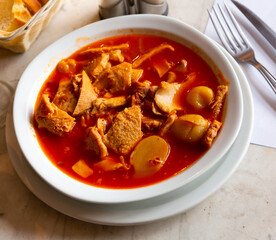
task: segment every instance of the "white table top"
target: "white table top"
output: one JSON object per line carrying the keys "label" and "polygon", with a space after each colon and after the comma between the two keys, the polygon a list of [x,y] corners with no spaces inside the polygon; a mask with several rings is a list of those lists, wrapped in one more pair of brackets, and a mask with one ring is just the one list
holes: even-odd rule
{"label": "white table top", "polygon": [[[165,220],[137,226],[117,227],[97,225],[80,221],[62,214],[51,208],[34,196],[21,181],[14,170],[7,152],[5,137],[5,127],[0,129],[0,239],[110,239],[149,239],[153,240],[172,239],[276,239],[276,176],[275,172],[276,168],[276,149],[268,148],[251,144],[245,157],[238,169],[222,187],[203,202],[188,211]],[[35,56],[46,47],[57,39],[75,29],[98,20],[98,1],[84,0],[80,1],[68,0],[27,52],[23,54],[16,54],[0,48],[0,80],[6,81],[15,88],[18,80],[26,67]],[[208,18],[206,9],[212,6],[213,0],[168,0],[169,6],[169,15],[192,25],[201,31],[204,31]]]}

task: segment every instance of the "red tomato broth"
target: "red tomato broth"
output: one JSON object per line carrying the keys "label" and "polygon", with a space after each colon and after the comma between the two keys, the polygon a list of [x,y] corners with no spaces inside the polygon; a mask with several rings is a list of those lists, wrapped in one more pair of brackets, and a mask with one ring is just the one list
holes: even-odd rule
{"label": "red tomato broth", "polygon": [[[152,176],[141,178],[133,178],[133,169],[128,170],[120,169],[114,171],[104,172],[98,169],[94,169],[93,164],[101,160],[92,156],[85,148],[83,139],[85,135],[85,128],[81,126],[81,120],[77,116],[75,125],[71,133],[66,133],[62,136],[57,136],[44,129],[38,129],[36,121],[34,119],[34,126],[38,141],[42,149],[46,155],[56,167],[69,176],[79,181],[96,187],[116,189],[124,189],[141,187],[151,185],[162,181],[182,172],[196,162],[207,150],[205,147],[189,143],[180,142],[170,135],[163,137],[170,144],[170,152],[166,162],[162,168]],[[189,73],[193,72],[196,73],[196,80],[184,87],[182,92],[175,100],[177,104],[183,107],[183,111],[180,111],[179,116],[185,113],[199,113],[185,102],[187,90],[193,87],[201,85],[208,86],[214,91],[219,84],[216,76],[209,65],[198,55],[188,48],[181,44],[165,38],[149,35],[135,34],[112,37],[95,42],[77,51],[68,58],[75,59],[78,63],[76,72],[81,73],[82,68],[89,59],[89,54],[80,55],[79,52],[89,48],[117,45],[128,42],[130,46],[129,50],[121,50],[125,57],[125,61],[130,62],[136,57],[165,42],[174,47],[175,51],[165,50],[143,63],[139,68],[144,69],[143,77],[138,81],[150,80],[154,85],[158,85],[165,77],[159,78],[158,74],[152,69],[152,62],[160,58],[166,58],[169,62],[176,63],[183,59],[187,60],[188,64]],[[48,91],[51,101],[57,90],[60,79],[69,76],[58,72],[55,68],[43,85],[38,95],[35,108],[37,108],[43,92]],[[72,170],[72,166],[81,158],[94,170],[93,174],[85,179],[78,175]],[[201,110],[200,113],[207,119],[212,119],[211,113],[207,110]],[[175,72],[179,81],[185,80],[186,74]],[[109,156],[116,159],[120,158],[109,150]],[[90,121],[91,126],[95,123],[96,119]],[[124,156],[128,163],[129,156]]]}

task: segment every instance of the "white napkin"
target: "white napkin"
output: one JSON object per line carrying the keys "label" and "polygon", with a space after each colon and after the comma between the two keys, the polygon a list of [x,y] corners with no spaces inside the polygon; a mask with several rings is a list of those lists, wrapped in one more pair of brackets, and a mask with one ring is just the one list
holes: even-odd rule
{"label": "white napkin", "polygon": [[[253,135],[250,143],[276,148],[276,96],[260,73],[253,66],[243,63],[239,63],[244,72],[249,82],[253,96],[254,106],[254,124]],[[226,2],[249,40],[255,51],[256,59],[261,63],[271,72],[273,76],[276,76],[276,49],[273,48],[247,19],[236,7],[230,0],[224,2]],[[240,0],[241,3],[250,9],[255,13],[275,31],[276,31],[276,0],[270,0],[255,1],[249,0]],[[220,43],[221,43],[212,25],[210,19],[206,28],[205,34]],[[218,3],[223,5],[223,0],[216,0],[214,4]]]}

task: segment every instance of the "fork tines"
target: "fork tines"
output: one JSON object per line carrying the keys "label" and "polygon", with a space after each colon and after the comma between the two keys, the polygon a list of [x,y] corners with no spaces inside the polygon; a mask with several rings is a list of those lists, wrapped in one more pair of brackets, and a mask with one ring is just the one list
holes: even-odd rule
{"label": "fork tines", "polygon": [[[212,9],[214,11],[210,12],[208,9],[208,12],[214,27],[224,47],[231,53],[237,53],[236,47],[237,49],[237,47],[241,49],[250,47],[247,39],[243,33],[237,22],[226,3],[224,3],[224,8],[226,9],[227,15],[225,12],[222,7],[218,4],[217,5],[217,10],[214,6]],[[215,19],[216,17],[217,21]]]}
{"label": "fork tines", "polygon": [[263,76],[270,86],[276,95],[276,78],[260,63],[255,59],[254,51],[252,47],[240,28],[232,13],[231,13],[229,8],[224,2],[224,8],[226,9],[227,15],[222,7],[218,5],[217,7],[218,11],[214,6],[212,12],[208,11],[212,22],[217,33],[222,43],[225,48],[235,59],[239,61],[248,63],[254,66]]}

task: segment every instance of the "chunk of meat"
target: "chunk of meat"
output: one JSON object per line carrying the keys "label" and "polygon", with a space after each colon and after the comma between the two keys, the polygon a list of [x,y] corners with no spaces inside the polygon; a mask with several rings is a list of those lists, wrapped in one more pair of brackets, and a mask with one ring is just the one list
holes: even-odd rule
{"label": "chunk of meat", "polygon": [[75,73],[76,69],[76,61],[73,59],[67,59],[65,60],[61,60],[57,65],[57,70],[61,73],[73,73],[71,74]]}
{"label": "chunk of meat", "polygon": [[130,105],[132,106],[137,105],[141,106],[143,104],[143,100],[145,97],[138,92],[135,92],[131,97],[131,103]]}
{"label": "chunk of meat", "polygon": [[155,94],[154,100],[159,109],[160,109],[164,112],[169,113],[175,110],[179,110],[181,109],[174,101],[174,97],[179,89],[180,89],[181,84],[175,83],[169,83],[162,81],[159,86]]}
{"label": "chunk of meat", "polygon": [[220,113],[221,109],[223,105],[224,100],[228,92],[229,87],[226,85],[219,85],[217,88],[214,101],[215,102],[211,103],[211,107],[213,115],[213,119],[214,118],[216,119]]}
{"label": "chunk of meat", "polygon": [[150,131],[154,131],[159,130],[163,123],[163,121],[159,119],[154,119],[149,117],[143,116],[142,119],[142,127]]}
{"label": "chunk of meat", "polygon": [[177,118],[176,112],[175,111],[171,113],[168,117],[166,121],[159,132],[160,136],[164,136],[169,130],[170,128],[173,124]]}
{"label": "chunk of meat", "polygon": [[84,70],[82,73],[82,80],[80,89],[80,93],[79,98],[77,104],[73,113],[74,116],[79,115],[83,113],[87,110],[92,107],[92,103],[97,97],[90,80],[88,76]]}
{"label": "chunk of meat", "polygon": [[155,94],[158,88],[158,86],[150,86],[147,94],[145,99],[143,100],[143,104],[144,108],[148,110],[148,111],[152,111],[155,115],[167,115],[164,112],[160,110],[154,101]]}
{"label": "chunk of meat", "polygon": [[170,49],[168,50],[174,51],[174,48],[170,45],[166,43],[164,43],[152,49],[148,52],[140,56],[136,59],[135,60],[133,63],[133,68],[137,68],[138,67],[145,61],[151,58],[152,56],[157,54],[165,49]]}
{"label": "chunk of meat", "polygon": [[78,73],[80,74],[74,74],[71,79],[72,80],[72,84],[74,89],[75,94],[78,96],[80,95],[80,87],[82,80],[82,73]]}
{"label": "chunk of meat", "polygon": [[131,86],[131,78],[132,66],[130,63],[124,62],[120,64],[113,67],[112,66],[108,75],[110,90],[110,92],[115,93],[113,92],[123,91],[127,89]]}
{"label": "chunk of meat", "polygon": [[71,80],[67,78],[65,78],[60,80],[58,89],[53,100],[53,102],[57,107],[66,112],[70,114],[72,114],[76,106],[77,102],[77,100]]}
{"label": "chunk of meat", "polygon": [[91,117],[89,112],[85,112],[82,116],[81,114],[81,126],[85,128],[89,126],[90,126],[91,121]]}
{"label": "chunk of meat", "polygon": [[127,101],[126,96],[117,96],[119,97],[115,97],[106,99],[103,98],[102,100],[102,104],[104,104],[106,108],[115,108],[120,107],[126,105]]}
{"label": "chunk of meat", "polygon": [[109,89],[110,92],[113,93],[126,90],[127,89],[131,86],[131,80],[132,66],[130,63],[124,62],[122,63],[117,65],[110,68],[105,71],[98,77],[94,83],[94,86],[99,90]]}
{"label": "chunk of meat", "polygon": [[69,114],[62,110],[58,108],[55,104],[50,102],[49,97],[45,94],[43,94],[41,100],[35,113],[35,119],[38,125],[38,128],[45,128],[49,131],[55,134],[60,136],[66,132],[70,132],[72,129],[75,123],[75,119],[69,115]]}
{"label": "chunk of meat", "polygon": [[129,170],[130,168],[130,164],[126,162],[125,157],[124,156],[120,156],[119,158],[121,163],[122,163],[123,167],[125,170]]}
{"label": "chunk of meat", "polygon": [[107,133],[104,137],[104,142],[107,146],[109,148],[116,152],[116,153],[124,155],[129,153],[137,143],[142,137],[141,124],[141,119],[142,117],[141,110],[137,105],[132,107],[126,108],[122,111],[118,113],[114,120],[113,120],[111,128],[109,129]]}
{"label": "chunk of meat", "polygon": [[96,127],[89,127],[87,130],[87,135],[85,140],[86,146],[86,148],[92,152],[97,156],[101,158],[105,157],[108,153],[107,148],[104,143],[101,135],[98,131]]}
{"label": "chunk of meat", "polygon": [[167,114],[165,113],[161,110],[159,108],[156,104],[155,102],[151,102],[150,108],[155,115],[158,115],[163,116]]}
{"label": "chunk of meat", "polygon": [[98,118],[97,121],[96,125],[99,133],[102,137],[105,133],[107,124],[107,123],[106,119],[102,118]]}
{"label": "chunk of meat", "polygon": [[152,100],[153,102],[155,94],[158,88],[158,86],[150,86],[147,96],[148,101],[149,100]]}
{"label": "chunk of meat", "polygon": [[140,105],[144,102],[143,101],[147,95],[150,89],[151,83],[152,82],[145,80],[147,81],[141,82],[136,82],[133,86],[133,90],[134,94],[131,97],[131,106],[136,105]]}
{"label": "chunk of meat", "polygon": [[131,76],[131,81],[132,83],[136,82],[142,77],[143,73],[143,69],[132,69]]}
{"label": "chunk of meat", "polygon": [[88,66],[88,70],[92,77],[97,78],[104,70],[105,69],[109,66],[110,66],[108,60],[109,62],[109,54],[106,53],[102,53],[101,55],[95,58],[90,62]]}
{"label": "chunk of meat", "polygon": [[110,51],[109,55],[109,59],[112,61],[114,61],[122,63],[124,60],[124,56],[122,54],[120,49],[116,49],[118,50],[114,50]]}
{"label": "chunk of meat", "polygon": [[93,106],[92,114],[96,114],[96,113],[104,111],[109,108],[115,108],[123,106],[127,104],[127,100],[125,96],[117,96],[119,97],[107,98],[98,98],[94,101]]}
{"label": "chunk of meat", "polygon": [[93,87],[95,87],[98,91],[107,90],[109,87],[109,82],[108,75],[110,71],[110,68],[106,69],[99,75],[95,81],[94,80]]}
{"label": "chunk of meat", "polygon": [[150,81],[146,80],[142,82],[135,82],[132,86],[132,92],[143,92],[143,95],[147,95],[147,94],[150,89],[152,83]]}
{"label": "chunk of meat", "polygon": [[106,46],[97,48],[93,48],[82,51],[81,54],[83,54],[92,53],[92,54],[96,53],[109,52],[113,50],[121,49],[125,49],[129,48],[129,44],[127,43],[123,43],[123,44],[112,46]]}
{"label": "chunk of meat", "polygon": [[210,125],[204,137],[203,136],[202,144],[208,148],[210,148],[213,142],[213,141],[216,137],[222,125],[222,123],[216,120],[214,120]]}

